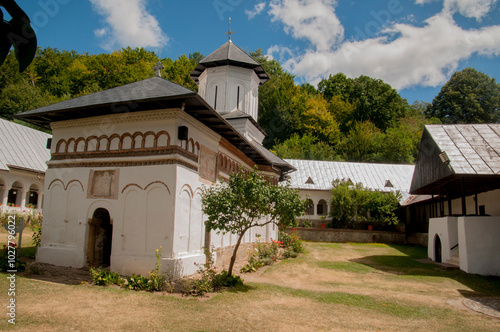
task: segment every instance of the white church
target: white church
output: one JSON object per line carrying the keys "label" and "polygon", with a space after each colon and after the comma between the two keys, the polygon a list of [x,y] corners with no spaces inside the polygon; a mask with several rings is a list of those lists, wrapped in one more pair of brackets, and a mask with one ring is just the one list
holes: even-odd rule
{"label": "white church", "polygon": [[[172,269],[177,276],[193,274],[197,271],[196,263],[206,262],[203,248],[215,247],[217,264],[222,265],[230,256],[237,237],[231,234],[221,235],[205,232],[201,203],[202,188],[228,178],[239,166],[248,169],[255,167],[276,184],[295,168],[276,156],[261,145],[266,133],[257,125],[258,101],[258,87],[270,79],[262,66],[230,40],[201,61],[191,75],[199,86],[199,94],[158,76],[149,79],[54,104],[20,114],[18,118],[52,130],[51,155],[45,177],[42,242],[37,253],[37,261],[61,266],[82,267],[90,263],[96,266],[107,266],[123,275],[140,274],[145,275],[155,267],[155,249],[162,247],[162,267]],[[277,228],[271,224],[259,229],[250,229],[244,240],[248,247],[258,235],[264,240],[277,237]],[[246,256],[246,247],[242,244],[239,254]]]}

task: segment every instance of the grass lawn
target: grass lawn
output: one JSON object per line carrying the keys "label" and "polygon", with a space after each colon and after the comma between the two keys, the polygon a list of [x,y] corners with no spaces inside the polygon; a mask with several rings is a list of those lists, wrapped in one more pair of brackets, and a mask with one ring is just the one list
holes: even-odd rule
{"label": "grass lawn", "polygon": [[[236,290],[224,292],[204,300],[124,290],[116,288],[53,283],[18,277],[16,283],[17,318],[15,330],[36,331],[98,330],[171,331],[253,331],[257,330],[296,331],[338,330],[385,331],[500,331],[500,320],[450,304],[469,297],[500,296],[500,279],[468,275],[460,271],[444,270],[432,264],[421,263],[414,259],[426,258],[426,248],[400,245],[307,243],[307,253],[295,259],[284,261],[252,274],[243,274],[246,285]],[[4,310],[8,302],[6,277],[0,279],[0,302]],[[5,314],[0,322],[0,330],[9,328]]]}

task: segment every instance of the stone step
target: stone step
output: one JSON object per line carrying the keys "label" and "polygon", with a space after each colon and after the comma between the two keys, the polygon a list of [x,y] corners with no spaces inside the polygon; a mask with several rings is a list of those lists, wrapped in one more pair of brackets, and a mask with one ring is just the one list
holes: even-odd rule
{"label": "stone step", "polygon": [[459,257],[458,255],[454,255],[452,258],[446,261],[447,264],[455,265],[459,267],[460,265]]}

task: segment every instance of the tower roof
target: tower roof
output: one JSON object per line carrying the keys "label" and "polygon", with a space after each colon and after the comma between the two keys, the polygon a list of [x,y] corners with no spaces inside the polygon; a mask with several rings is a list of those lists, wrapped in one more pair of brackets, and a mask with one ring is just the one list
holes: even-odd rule
{"label": "tower roof", "polygon": [[252,69],[256,73],[260,80],[260,85],[261,85],[268,81],[269,77],[261,65],[245,52],[230,40],[203,59],[191,73],[190,76],[198,85],[199,80],[199,76],[203,73],[205,69],[214,67],[230,65],[240,67]]}

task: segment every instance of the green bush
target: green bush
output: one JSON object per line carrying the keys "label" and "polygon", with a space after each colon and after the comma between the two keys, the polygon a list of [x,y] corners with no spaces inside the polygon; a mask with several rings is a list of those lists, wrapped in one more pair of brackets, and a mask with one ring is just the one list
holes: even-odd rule
{"label": "green bush", "polygon": [[290,234],[280,230],[279,233],[279,238],[282,243],[282,245],[285,249],[285,250],[289,248],[293,251],[297,253],[302,253],[304,252],[304,248],[303,241],[302,241],[297,233],[297,230],[293,229],[292,229],[290,233]]}
{"label": "green bush", "polygon": [[252,272],[256,272],[259,268],[264,266],[264,263],[260,260],[259,260],[257,255],[253,254],[251,254],[248,261],[248,264],[244,265],[240,270],[240,272],[247,273]]}
{"label": "green bush", "polygon": [[[275,241],[271,239],[271,242],[263,242],[257,241],[257,244],[256,249],[258,253],[258,256],[261,261],[265,260],[267,261],[272,260],[270,261],[274,262],[279,259],[279,247],[282,243],[278,241]],[[264,264],[267,265],[271,265],[269,264]]]}
{"label": "green bush", "polygon": [[373,191],[366,188],[360,183],[354,184],[348,180],[333,180],[331,192],[332,196],[331,203],[331,215],[335,227],[346,228],[357,228],[360,222],[370,221],[372,223],[377,223],[381,225],[394,225],[398,224],[398,219],[396,213],[399,206],[400,193]]}
{"label": "green bush", "polygon": [[224,270],[215,276],[213,281],[213,285],[214,289],[218,289],[222,287],[235,287],[239,285],[243,285],[243,281],[244,281],[241,277],[234,275],[229,276],[227,271]]}
{"label": "green bush", "polygon": [[112,284],[121,285],[124,283],[124,279],[120,277],[119,273],[107,271],[100,268],[96,268],[92,267],[89,270],[90,273],[92,278],[92,282],[96,285],[101,286],[106,286]]}
{"label": "green bush", "polygon": [[312,227],[312,221],[308,219],[305,219],[301,221],[302,225],[302,227],[308,228]]}
{"label": "green bush", "polygon": [[160,249],[156,249],[156,260],[155,269],[150,272],[148,284],[149,284],[148,291],[162,291],[173,292],[173,276],[169,273],[161,271],[161,261],[160,263],[162,247],[160,245]]}
{"label": "green bush", "polygon": [[291,247],[287,247],[282,254],[282,257],[285,259],[291,258],[295,258],[297,257],[299,253],[295,252]]}
{"label": "green bush", "polygon": [[146,291],[149,290],[149,283],[148,279],[140,275],[135,275],[134,273],[131,277],[127,277],[125,281],[122,286],[123,287],[131,290],[135,290],[137,291],[142,290]]}

